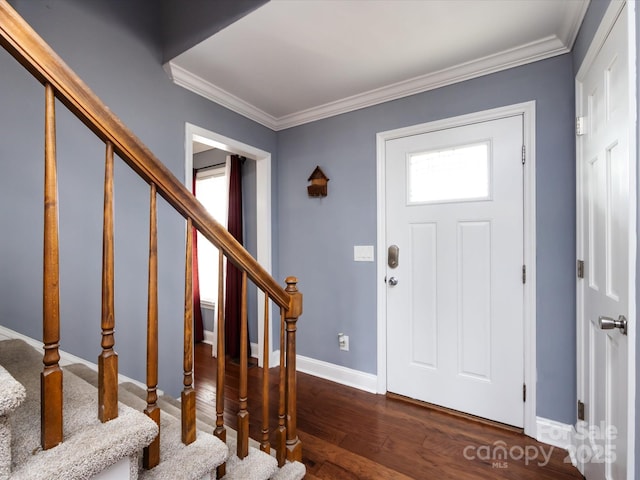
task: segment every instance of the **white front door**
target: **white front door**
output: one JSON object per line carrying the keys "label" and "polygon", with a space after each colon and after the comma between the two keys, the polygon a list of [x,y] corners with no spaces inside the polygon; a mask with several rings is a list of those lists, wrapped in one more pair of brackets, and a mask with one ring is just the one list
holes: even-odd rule
{"label": "white front door", "polygon": [[630,213],[629,209],[631,184],[629,145],[629,109],[626,11],[622,10],[599,52],[591,63],[578,76],[578,111],[584,120],[584,134],[578,137],[578,253],[584,261],[584,278],[578,281],[578,361],[582,374],[582,384],[578,386],[578,393],[585,405],[584,420],[577,423],[578,445],[575,453],[580,468],[588,480],[621,480],[627,478],[628,337],[621,327],[629,317],[630,279],[636,266],[629,263]]}
{"label": "white front door", "polygon": [[524,372],[523,327],[523,116],[517,115],[386,141],[386,243],[389,250],[379,254],[387,256],[387,389],[391,392],[522,428],[524,415],[523,394]]}

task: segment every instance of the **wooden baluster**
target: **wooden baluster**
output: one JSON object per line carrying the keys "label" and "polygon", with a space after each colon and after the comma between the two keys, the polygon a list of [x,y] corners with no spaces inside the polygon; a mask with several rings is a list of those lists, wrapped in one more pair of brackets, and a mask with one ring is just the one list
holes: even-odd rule
{"label": "wooden baluster", "polygon": [[297,434],[297,383],[296,360],[296,324],[299,317],[302,313],[302,294],[297,291],[297,278],[289,276],[286,280],[287,286],[285,290],[290,296],[290,304],[285,316],[287,339],[286,361],[287,381],[286,405],[287,413],[286,431],[287,437],[286,443],[287,455],[287,460],[292,461],[302,461],[302,446]]}
{"label": "wooden baluster", "polygon": [[63,378],[59,363],[60,358],[59,351],[60,330],[59,307],[59,252],[58,229],[58,209],[56,151],[55,98],[54,88],[49,84],[45,84],[45,161],[44,206],[43,277],[43,342],[44,346],[43,367],[41,374],[41,443],[43,450],[55,447],[63,441]]}
{"label": "wooden baluster", "polygon": [[183,360],[184,376],[183,382],[184,386],[181,396],[182,442],[187,445],[194,442],[196,438],[196,393],[193,387],[193,351],[194,347],[193,328],[193,313],[194,309],[193,292],[193,236],[194,234],[191,217],[187,221],[185,268],[185,299],[184,322],[184,356]]}
{"label": "wooden baluster", "polygon": [[[216,388],[216,427],[213,434],[224,443],[226,444],[226,429],[224,425],[224,412],[225,366],[225,337],[224,300],[224,254],[220,249],[218,263],[218,290],[217,313],[217,365]],[[225,476],[226,472],[226,462],[217,467],[217,478],[221,478]]]}
{"label": "wooden baluster", "polygon": [[238,423],[237,434],[237,454],[238,458],[243,459],[248,455],[249,439],[249,413],[247,409],[248,403],[248,350],[247,352],[248,336],[247,305],[247,274],[244,270],[242,274],[240,333],[240,365],[239,388],[239,410],[237,414]]}
{"label": "wooden baluster", "polygon": [[[160,410],[157,405],[158,350],[158,308],[157,275],[157,219],[156,196],[156,186],[152,182],[150,192],[150,222],[149,255],[148,300],[147,341],[147,406],[143,413],[155,421],[160,429]],[[160,430],[158,435],[150,445],[144,448],[143,455],[143,465],[145,469],[150,469],[156,466],[159,462]]]}
{"label": "wooden baluster", "polygon": [[264,325],[263,330],[264,334],[263,343],[263,347],[262,396],[262,437],[260,445],[260,450],[268,454],[270,453],[269,430],[269,343],[269,296],[265,291],[264,318]]}
{"label": "wooden baluster", "polygon": [[280,314],[280,352],[279,375],[279,397],[278,426],[276,432],[276,456],[279,467],[284,466],[286,459],[286,428],[285,424],[286,414],[286,375],[285,354],[286,350],[285,339],[285,310],[281,307]]}
{"label": "wooden baluster", "polygon": [[114,154],[112,142],[106,141],[104,194],[103,225],[102,284],[102,317],[101,321],[102,337],[101,343],[102,351],[98,359],[98,416],[101,422],[106,422],[118,416],[118,357],[114,349],[115,340],[114,333],[114,223],[113,196],[113,170]]}

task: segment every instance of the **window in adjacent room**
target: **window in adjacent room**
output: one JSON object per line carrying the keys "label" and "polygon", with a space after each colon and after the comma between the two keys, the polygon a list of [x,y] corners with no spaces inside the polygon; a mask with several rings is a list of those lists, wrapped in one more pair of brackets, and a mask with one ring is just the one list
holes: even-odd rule
{"label": "window in adjacent room", "polygon": [[[213,217],[226,228],[227,208],[228,197],[225,165],[198,170],[196,174],[196,197]],[[218,293],[218,249],[209,242],[205,237],[198,233],[198,268],[200,288],[200,298],[203,303],[213,304],[217,303]]]}

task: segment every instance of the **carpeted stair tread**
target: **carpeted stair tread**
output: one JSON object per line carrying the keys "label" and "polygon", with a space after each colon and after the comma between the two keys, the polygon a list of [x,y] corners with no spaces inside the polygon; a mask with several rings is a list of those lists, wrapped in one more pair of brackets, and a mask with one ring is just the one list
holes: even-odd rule
{"label": "carpeted stair tread", "polygon": [[63,376],[64,405],[63,410],[63,430],[65,441],[56,447],[43,452],[40,446],[40,373],[42,367],[42,354],[21,340],[5,340],[0,343],[0,363],[26,390],[26,400],[10,417],[12,433],[12,479],[38,480],[43,479],[84,479],[89,478],[122,459],[134,455],[153,440],[157,433],[157,426],[143,414],[123,405],[119,405],[119,418],[103,424],[97,419],[97,391],[73,373],[66,372]]}
{"label": "carpeted stair tread", "polygon": [[8,479],[10,475],[12,466],[11,441],[12,435],[10,422],[8,416],[20,406],[24,401],[26,397],[26,390],[7,370],[0,366],[0,480]]}
{"label": "carpeted stair tread", "polygon": [[[268,480],[278,470],[277,462],[274,458],[258,449],[259,444],[255,440],[250,439],[249,455],[241,462],[236,455],[231,455],[227,460],[227,464],[225,480],[247,479],[256,480]],[[164,413],[180,418],[181,412],[180,402],[168,396],[164,395],[158,398],[158,404]],[[215,421],[206,415],[198,414],[197,429],[207,431],[213,431],[215,427]],[[140,398],[144,398],[146,394],[145,390],[130,382],[125,382],[120,385],[121,390],[129,392]],[[227,444],[230,453],[235,452],[237,444],[236,442],[237,432],[227,426]]]}
{"label": "carpeted stair tread", "polygon": [[306,474],[306,467],[301,462],[297,462],[287,463],[281,468],[271,478],[270,476],[271,480],[299,480],[304,478]]}
{"label": "carpeted stair tread", "polygon": [[[279,470],[275,458],[259,450],[259,443],[250,437],[249,442],[249,455],[241,461],[236,455],[232,455],[227,461],[227,474],[223,480],[247,479],[258,480],[299,480],[305,477],[306,469],[302,463],[298,462],[287,463]],[[180,419],[181,406],[179,401],[167,395],[161,395],[158,400],[158,405],[165,411]],[[213,431],[215,427],[215,420],[208,415],[197,412],[197,428],[206,431]],[[237,431],[226,426],[227,442],[230,453],[235,452],[237,447]],[[141,398],[146,395],[146,391],[134,383],[124,382],[119,386]],[[275,456],[275,450],[272,451]]]}
{"label": "carpeted stair tread", "polygon": [[[277,466],[277,462],[274,457],[275,453],[274,449],[271,456],[259,450],[259,443],[249,438],[249,456],[240,461],[236,455],[232,455],[227,461],[227,474],[223,479],[228,480],[246,479],[257,480],[301,480],[305,475],[306,470],[303,464],[299,462],[286,463],[280,470]],[[119,385],[119,400],[130,406],[141,405],[141,409],[146,407],[146,390],[131,382],[124,382]],[[178,421],[181,417],[181,405],[179,401],[167,395],[160,395],[157,402],[163,414],[173,415]],[[90,383],[97,385],[97,379],[96,372],[85,365],[79,364],[74,364],[65,367]],[[215,428],[215,419],[198,411],[197,416],[197,429],[206,432],[212,432]],[[235,430],[226,426],[227,444],[230,454],[236,451],[237,434]],[[138,400],[129,400],[129,395],[134,395]],[[160,430],[164,433],[163,425]]]}
{"label": "carpeted stair tread", "polygon": [[23,385],[16,380],[7,370],[0,365],[0,416],[6,415],[12,412],[22,404],[26,397],[26,391]]}
{"label": "carpeted stair tread", "polygon": [[[226,474],[222,480],[244,480],[248,479],[257,480],[269,480],[278,470],[277,462],[275,458],[255,448],[250,447],[248,456],[241,460],[234,454],[227,459],[226,470]],[[228,440],[228,445],[231,452],[235,451],[236,446],[234,440]]]}
{"label": "carpeted stair tread", "polygon": [[[160,464],[151,470],[140,469],[139,479],[144,480],[150,479],[175,480],[199,479],[213,471],[217,466],[224,462],[228,455],[227,446],[204,429],[198,430],[196,441],[189,445],[184,445],[181,440],[181,429],[180,410],[175,417],[175,407],[166,404],[159,399],[158,404],[161,410]],[[124,383],[119,385],[118,397],[120,402],[142,412],[146,407],[146,391],[131,383]],[[97,385],[97,373],[85,365],[79,364],[65,366],[64,369],[77,374],[90,384]],[[131,392],[131,390],[141,392],[141,396]]]}

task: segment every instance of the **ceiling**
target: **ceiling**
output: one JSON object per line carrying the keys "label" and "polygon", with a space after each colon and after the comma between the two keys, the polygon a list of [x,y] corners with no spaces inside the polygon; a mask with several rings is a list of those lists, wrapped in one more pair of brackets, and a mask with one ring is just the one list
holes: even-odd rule
{"label": "ceiling", "polygon": [[166,68],[174,82],[275,130],[283,129],[550,57],[570,52],[590,0],[272,0],[266,4],[170,61]]}

